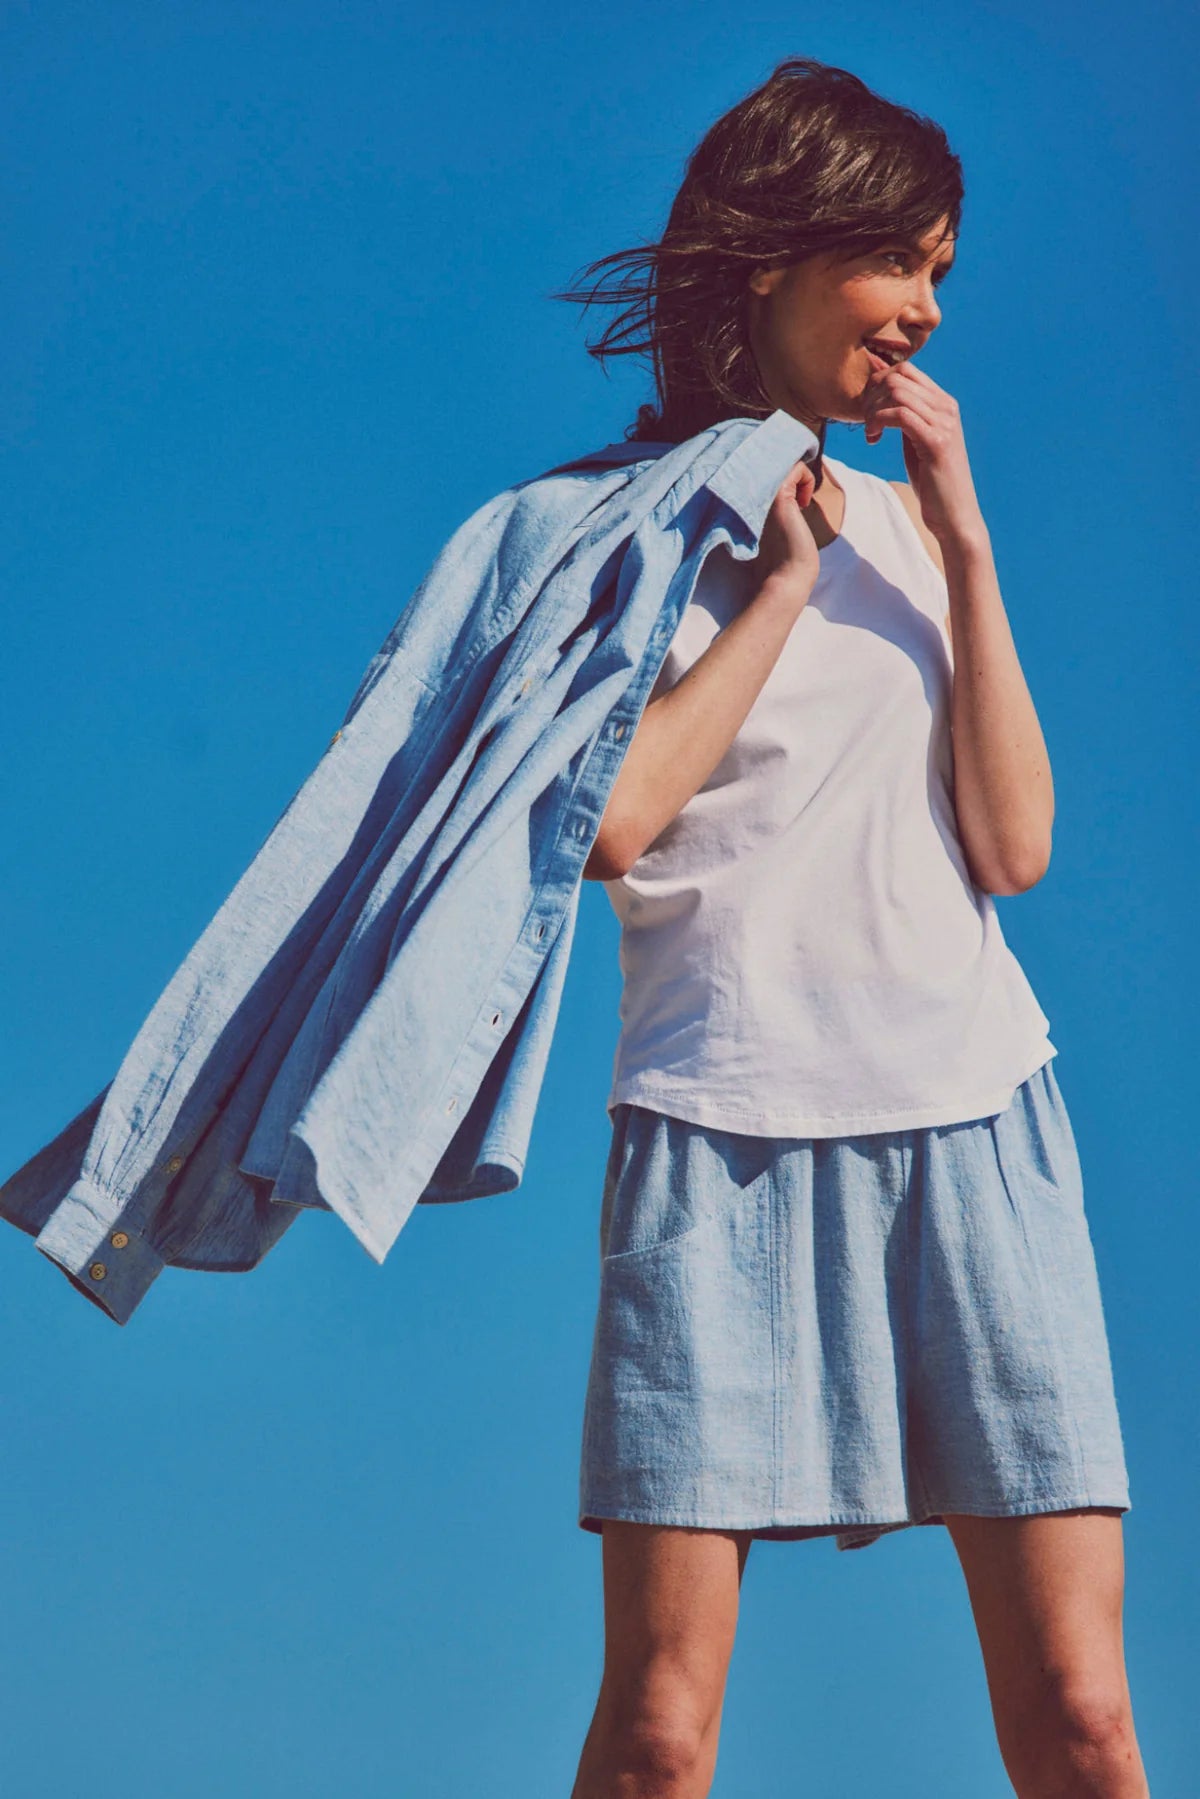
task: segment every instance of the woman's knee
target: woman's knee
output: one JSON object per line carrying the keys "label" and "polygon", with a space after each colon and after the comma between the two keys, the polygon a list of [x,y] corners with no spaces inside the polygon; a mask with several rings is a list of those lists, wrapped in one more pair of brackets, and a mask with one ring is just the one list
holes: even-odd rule
{"label": "woman's knee", "polygon": [[[1105,1781],[1141,1767],[1128,1688],[1120,1677],[1050,1676],[1017,1715],[1007,1718],[1007,1752],[1005,1758],[1023,1799],[1035,1799],[1042,1793],[1061,1793],[1066,1776],[1089,1780],[1088,1791],[1108,1791]],[[1118,1783],[1112,1790],[1128,1791]]]}
{"label": "woman's knee", "polygon": [[602,1692],[600,1708],[606,1761],[611,1771],[633,1777],[647,1792],[668,1794],[677,1786],[682,1789],[692,1782],[709,1751],[720,1713],[721,1694],[711,1692],[678,1667],[651,1666],[638,1678],[626,1679]]}

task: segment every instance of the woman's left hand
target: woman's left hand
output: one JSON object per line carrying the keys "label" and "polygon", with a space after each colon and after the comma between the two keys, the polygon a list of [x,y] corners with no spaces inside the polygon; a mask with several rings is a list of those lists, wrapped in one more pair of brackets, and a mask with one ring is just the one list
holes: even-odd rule
{"label": "woman's left hand", "polygon": [[942,545],[951,540],[977,540],[986,531],[969,464],[958,403],[909,359],[893,367],[870,351],[872,372],[864,398],[867,442],[878,442],[886,425],[900,428],[905,465],[926,526]]}

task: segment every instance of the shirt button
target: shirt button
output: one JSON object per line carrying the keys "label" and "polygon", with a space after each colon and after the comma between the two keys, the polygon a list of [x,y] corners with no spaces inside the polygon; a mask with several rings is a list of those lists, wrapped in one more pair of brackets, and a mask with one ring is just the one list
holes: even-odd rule
{"label": "shirt button", "polygon": [[341,728],[333,734],[327,747],[331,749],[335,743],[339,740],[342,734]]}
{"label": "shirt button", "polygon": [[182,1155],[175,1155],[166,1164],[166,1171],[170,1173],[175,1173],[181,1168],[183,1161]]}
{"label": "shirt button", "polygon": [[458,1103],[457,1097],[453,1097],[448,1103],[445,1110],[449,1113],[453,1112],[456,1108]]}
{"label": "shirt button", "polygon": [[623,738],[626,732],[626,725],[623,723],[619,723],[614,728],[613,736],[618,740]]}
{"label": "shirt button", "polygon": [[101,1280],[105,1278],[107,1271],[106,1266],[102,1261],[97,1261],[90,1265],[89,1273],[94,1280]]}
{"label": "shirt button", "polygon": [[113,1233],[110,1239],[112,1246],[118,1249],[122,1249],[128,1245],[129,1239],[128,1234],[123,1231],[118,1230]]}

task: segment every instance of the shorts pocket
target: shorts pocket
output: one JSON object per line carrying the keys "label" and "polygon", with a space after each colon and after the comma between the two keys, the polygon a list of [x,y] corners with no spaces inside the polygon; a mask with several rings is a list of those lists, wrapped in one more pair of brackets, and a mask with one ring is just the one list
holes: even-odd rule
{"label": "shorts pocket", "polygon": [[646,1259],[676,1247],[725,1215],[739,1201],[740,1193],[760,1179],[770,1146],[767,1141],[716,1130],[625,1102],[606,1175],[601,1227],[601,1256],[604,1264]]}
{"label": "shorts pocket", "polygon": [[1011,1105],[994,1119],[994,1132],[1008,1172],[1014,1179],[1028,1183],[1070,1214],[1084,1212],[1083,1176],[1073,1130],[1051,1066],[1048,1062],[1017,1089]]}

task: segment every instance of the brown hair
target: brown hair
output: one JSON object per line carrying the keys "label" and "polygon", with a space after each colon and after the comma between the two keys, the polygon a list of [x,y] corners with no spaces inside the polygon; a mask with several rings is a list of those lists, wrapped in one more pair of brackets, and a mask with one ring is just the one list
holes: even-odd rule
{"label": "brown hair", "polygon": [[[792,57],[779,63],[768,79],[715,121],[690,156],[661,240],[610,253],[585,267],[555,299],[623,306],[588,352],[599,361],[626,354],[650,357],[659,404],[643,403],[625,439],[679,442],[725,417],[766,417],[774,408],[763,387],[747,333],[748,276],[758,266],[786,266],[818,253],[835,252],[848,258],[888,243],[915,243],[946,216],[948,237],[958,235],[963,195],[962,166],[937,123],[876,94],[851,72],[810,58]],[[594,275],[592,286],[577,291],[577,283]]]}

